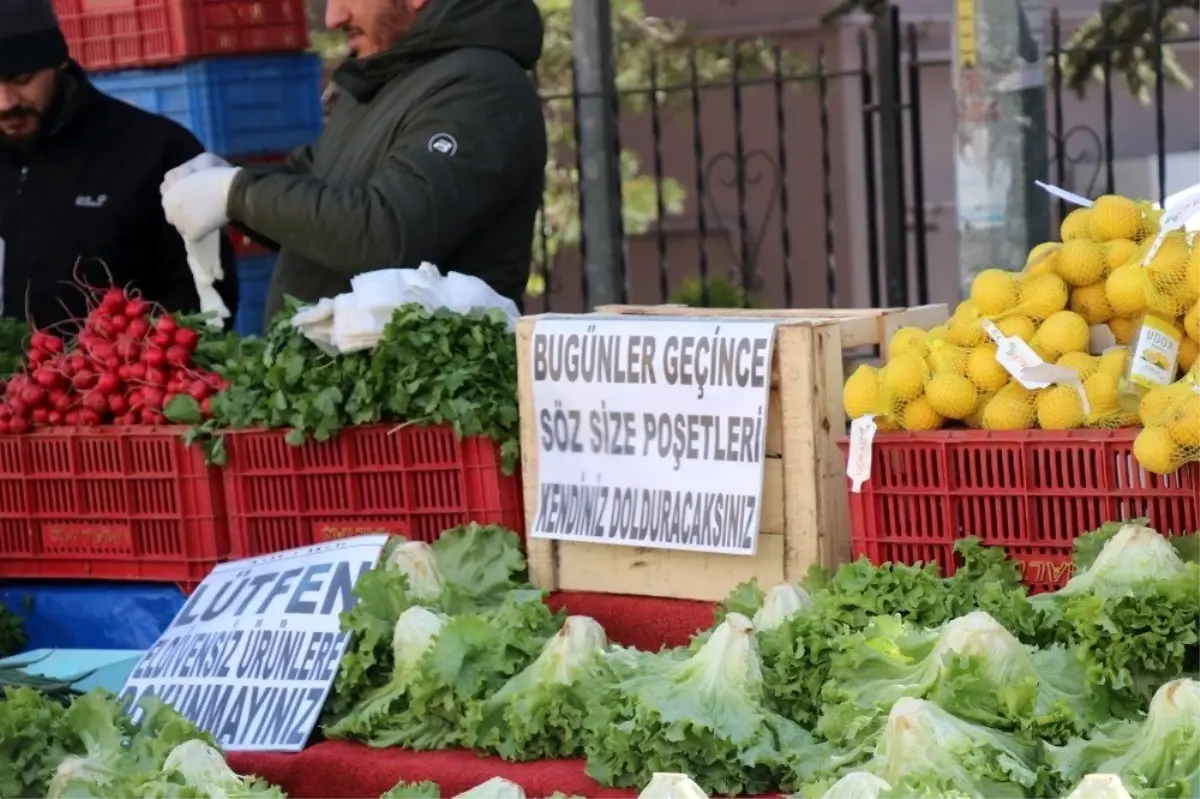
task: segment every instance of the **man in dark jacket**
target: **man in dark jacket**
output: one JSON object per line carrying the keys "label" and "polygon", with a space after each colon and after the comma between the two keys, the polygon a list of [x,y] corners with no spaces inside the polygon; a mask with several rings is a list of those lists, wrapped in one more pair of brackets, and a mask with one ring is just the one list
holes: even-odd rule
{"label": "man in dark jacket", "polygon": [[[84,295],[70,284],[78,281],[98,288],[113,284],[137,288],[145,298],[173,311],[199,310],[197,290],[179,233],[164,219],[158,187],[166,172],[204,151],[197,139],[180,125],[107,96],[95,89],[81,68],[68,58],[67,46],[47,0],[0,0],[0,269],[3,289],[0,305],[3,316],[32,320],[39,328],[87,314]],[[236,270],[231,246],[222,242],[224,279],[215,285],[230,313],[237,308]]]}
{"label": "man in dark jacket", "polygon": [[326,24],[347,32],[354,55],[333,76],[341,91],[319,142],[296,152],[281,166],[232,168],[207,156],[174,172],[163,185],[166,217],[193,239],[232,221],[282,247],[267,302],[268,316],[280,310],[284,294],[311,302],[349,290],[349,278],[375,269],[418,266],[422,261],[481,278],[500,294],[520,303],[529,276],[534,222],[542,192],[548,143],[539,99],[528,73],[541,55],[543,29],[534,0],[329,0]]}

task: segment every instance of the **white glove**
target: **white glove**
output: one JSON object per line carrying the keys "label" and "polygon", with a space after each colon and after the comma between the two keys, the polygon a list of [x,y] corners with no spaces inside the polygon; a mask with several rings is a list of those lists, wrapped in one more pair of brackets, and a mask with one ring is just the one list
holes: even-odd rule
{"label": "white glove", "polygon": [[231,165],[220,157],[209,152],[205,152],[166,172],[160,186],[160,194],[164,194],[178,181],[196,172],[215,167],[227,167]]}
{"label": "white glove", "polygon": [[220,328],[223,320],[229,317],[230,313],[219,294],[214,287],[214,282],[223,279],[224,275],[220,260],[220,236],[216,232],[196,241],[184,240],[188,264],[197,290],[201,313],[215,312],[215,318],[210,317],[208,322],[211,327]]}
{"label": "white glove", "polygon": [[228,197],[233,181],[240,169],[231,167],[214,167],[193,173],[175,183],[162,195],[162,205],[166,219],[176,228],[185,240],[196,241],[228,224],[227,207]]}

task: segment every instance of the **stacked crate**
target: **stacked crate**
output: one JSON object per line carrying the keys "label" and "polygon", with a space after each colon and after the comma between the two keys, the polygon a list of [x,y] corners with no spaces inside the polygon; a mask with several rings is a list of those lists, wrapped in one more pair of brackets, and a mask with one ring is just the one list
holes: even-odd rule
{"label": "stacked crate", "polygon": [[[97,4],[89,0],[53,0],[73,58],[87,69],[99,90],[178,122],[193,132],[208,150],[233,162],[279,160],[296,147],[315,141],[322,125],[320,57],[305,51],[308,40],[303,0],[119,0]],[[238,254],[242,298],[237,313],[237,330],[242,334],[261,332],[265,295],[275,256],[236,231],[230,231]]]}

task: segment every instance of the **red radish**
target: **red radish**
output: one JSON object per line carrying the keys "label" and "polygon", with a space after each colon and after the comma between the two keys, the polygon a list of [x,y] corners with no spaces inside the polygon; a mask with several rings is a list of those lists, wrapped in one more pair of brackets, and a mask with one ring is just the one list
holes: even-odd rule
{"label": "red radish", "polygon": [[28,406],[20,398],[14,398],[9,401],[9,406],[14,418],[25,418],[28,414]]}
{"label": "red radish", "polygon": [[50,410],[40,407],[33,410],[30,415],[31,421],[35,424],[39,424],[43,425],[48,422]]}
{"label": "red radish", "polygon": [[49,334],[43,333],[40,344],[34,346],[35,347],[49,353],[55,354],[62,353],[65,348],[64,341],[59,337]]}
{"label": "red radish", "polygon": [[64,419],[64,415],[62,411],[57,410],[53,410],[48,413],[48,418],[47,420],[49,424],[57,426],[62,424]]}
{"label": "red radish", "polygon": [[165,386],[166,380],[166,376],[161,369],[153,367],[147,367],[144,380],[152,386],[160,387]]}
{"label": "red radish", "polygon": [[117,371],[117,376],[123,381],[129,381],[132,377],[131,365],[127,364],[122,364]]}
{"label": "red radish", "polygon": [[31,385],[23,389],[20,395],[20,400],[30,407],[40,406],[45,400],[47,395],[45,391],[39,387]]}
{"label": "red radish", "polygon": [[111,313],[119,313],[123,311],[127,303],[127,298],[122,290],[115,288],[111,288],[105,291],[101,303],[99,307]]}
{"label": "red radish", "polygon": [[120,425],[131,426],[137,424],[139,416],[132,411],[124,414],[115,420],[115,423]]}
{"label": "red radish", "polygon": [[150,367],[162,367],[166,361],[166,355],[163,349],[155,346],[144,349],[141,355],[141,362]]}
{"label": "red radish", "polygon": [[189,352],[194,351],[199,341],[199,335],[193,330],[189,328],[180,328],[174,332],[174,343],[188,350]]}
{"label": "red radish", "polygon": [[205,397],[200,403],[201,413],[207,417],[212,415],[212,397]]}
{"label": "red radish", "polygon": [[122,332],[126,330],[128,326],[128,319],[122,314],[116,314],[110,318],[109,322],[113,330],[117,332]]}
{"label": "red radish", "polygon": [[65,423],[69,426],[74,426],[78,424],[80,411],[73,410],[66,413],[64,418]]}
{"label": "red radish", "polygon": [[[187,348],[180,345],[174,345],[167,349],[165,356],[166,362],[175,367],[182,367],[186,366],[190,358],[190,354]],[[177,334],[184,332],[182,328]]]}
{"label": "red radish", "polygon": [[27,358],[31,364],[37,365],[49,359],[50,355],[43,350],[34,349],[29,352]]}
{"label": "red radish", "polygon": [[77,372],[85,368],[87,362],[85,356],[78,353],[76,353],[71,355],[68,360],[69,368],[76,372]]}
{"label": "red radish", "polygon": [[142,389],[138,388],[128,393],[127,398],[131,408],[138,408],[143,402],[143,394]]}
{"label": "red radish", "polygon": [[61,380],[60,376],[56,373],[45,368],[43,368],[33,373],[33,380],[40,386],[47,389],[53,388],[59,384]]}
{"label": "red radish", "polygon": [[100,416],[93,411],[86,409],[84,409],[78,412],[78,424],[82,426],[95,426],[100,424]]}
{"label": "red radish", "polygon": [[96,383],[97,377],[95,373],[87,370],[81,370],[74,375],[71,382],[73,387],[77,390],[81,391],[89,389]]}
{"label": "red radish", "polygon": [[97,391],[91,391],[84,395],[82,402],[84,409],[99,415],[107,411],[109,407],[107,397]]}
{"label": "red radish", "polygon": [[10,432],[9,425],[9,421],[0,420],[0,435],[4,435]]}
{"label": "red radish", "polygon": [[150,337],[150,342],[156,346],[164,349],[170,346],[173,342],[173,337],[171,334],[160,332],[155,332]]}
{"label": "red radish", "polygon": [[158,318],[155,323],[155,329],[159,332],[173,336],[178,328],[176,320],[171,315],[165,315]]}
{"label": "red radish", "polygon": [[114,416],[119,416],[125,414],[129,408],[129,404],[126,398],[118,394],[114,394],[108,397],[108,408]]}
{"label": "red radish", "polygon": [[130,336],[139,341],[145,339],[150,330],[150,323],[140,316],[135,317],[131,317],[126,331]]}
{"label": "red radish", "polygon": [[114,349],[118,358],[127,363],[135,361],[140,356],[140,346],[137,340],[128,336],[121,336],[117,341]]}
{"label": "red radish", "polygon": [[20,435],[29,432],[29,424],[27,420],[21,417],[15,417],[8,422],[8,428],[11,433]]}
{"label": "red radish", "polygon": [[211,392],[209,387],[202,379],[195,379],[189,385],[186,392],[196,400],[200,401],[207,397]]}
{"label": "red radish", "polygon": [[164,393],[161,389],[153,386],[147,386],[142,389],[142,401],[146,408],[150,410],[160,410],[163,406]]}
{"label": "red radish", "polygon": [[12,417],[12,412],[10,408],[6,405],[0,405],[0,419],[5,421]]}
{"label": "red radish", "polygon": [[121,360],[114,354],[111,357],[104,359],[103,363],[106,369],[115,373],[121,364]]}
{"label": "red radish", "polygon": [[98,376],[95,390],[105,396],[113,394],[117,392],[120,386],[120,380],[115,374],[109,373],[105,373]]}
{"label": "red radish", "polygon": [[105,341],[98,341],[91,347],[90,354],[94,359],[103,363],[111,359],[116,357],[116,351],[114,345]]}
{"label": "red radish", "polygon": [[58,410],[65,411],[71,408],[74,403],[72,396],[65,393],[50,397],[50,403],[53,408]]}
{"label": "red radish", "polygon": [[131,320],[138,319],[146,316],[150,308],[149,303],[143,300],[135,300],[128,301],[124,308],[124,315]]}
{"label": "red radish", "polygon": [[145,378],[147,367],[145,363],[134,363],[129,366],[131,378],[135,380],[141,380]]}

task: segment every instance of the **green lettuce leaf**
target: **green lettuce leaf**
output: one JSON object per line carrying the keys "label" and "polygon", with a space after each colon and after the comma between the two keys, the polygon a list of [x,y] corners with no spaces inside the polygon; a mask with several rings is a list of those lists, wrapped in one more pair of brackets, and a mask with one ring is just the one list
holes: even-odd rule
{"label": "green lettuce leaf", "polygon": [[471,703],[465,718],[465,742],[470,748],[496,754],[509,761],[572,757],[583,753],[585,720],[594,690],[594,671],[607,643],[604,631],[593,619],[583,616],[567,617],[560,631],[549,640],[535,661],[506,683],[499,691],[483,700]]}
{"label": "green lettuce leaf", "polygon": [[1108,718],[1106,695],[1102,688],[1091,684],[1083,661],[1073,652],[1061,647],[1038,649],[1024,645],[985,612],[975,611],[934,629],[919,628],[896,617],[876,617],[860,632],[843,637],[831,659],[831,675],[823,690],[824,709],[818,728],[827,739],[852,746],[879,728],[897,701],[905,697],[927,699],[962,719],[1002,729],[1026,731],[1034,736],[1062,741],[1087,729],[1095,721]]}
{"label": "green lettuce leaf", "polygon": [[431,781],[426,781],[411,783],[401,781],[388,791],[383,794],[379,799],[441,799],[440,785]]}
{"label": "green lettuce leaf", "polygon": [[711,794],[763,793],[794,782],[794,774],[806,772],[809,757],[820,761],[825,753],[805,730],[768,707],[751,621],[740,614],[730,613],[699,650],[684,657],[676,652],[630,660],[618,658],[614,679],[607,680],[588,717],[589,738],[586,745],[588,774],[605,786],[639,787],[648,784],[656,772],[688,773],[702,789]]}
{"label": "green lettuce leaf", "polygon": [[445,531],[432,545],[438,566],[448,585],[467,597],[472,607],[447,607],[447,612],[455,613],[482,607],[499,605],[508,591],[528,588],[526,563],[519,536],[511,530],[495,525],[472,524]]}
{"label": "green lettuce leaf", "polygon": [[5,689],[3,699],[0,703],[0,797],[17,797],[46,796],[50,781],[58,765],[69,752],[82,751],[82,744],[66,721],[66,707],[59,701],[30,688],[10,688]]}

